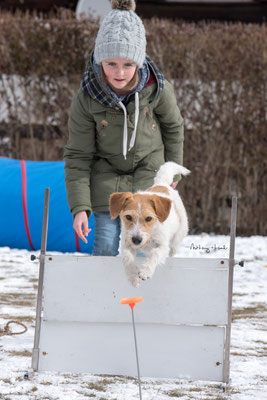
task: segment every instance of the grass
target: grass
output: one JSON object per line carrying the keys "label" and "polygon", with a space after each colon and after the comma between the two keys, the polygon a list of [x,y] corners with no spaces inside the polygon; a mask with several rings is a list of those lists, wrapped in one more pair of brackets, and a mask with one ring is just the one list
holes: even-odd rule
{"label": "grass", "polygon": [[[260,319],[264,319],[265,317],[263,314],[267,312],[267,310],[266,306],[262,304],[258,304],[257,306],[251,307],[237,308],[233,309],[232,316],[233,322],[234,320],[245,319],[251,319],[256,317],[256,318]],[[263,315],[258,315],[261,314]]]}
{"label": "grass", "polygon": [[2,378],[1,380],[0,378],[0,383],[1,381],[7,384],[11,384],[11,380],[8,378]]}
{"label": "grass", "polygon": [[253,354],[245,352],[242,353],[238,352],[231,352],[231,356],[246,357],[253,356],[251,357],[265,358],[267,354],[267,350],[266,348],[256,349],[258,348],[254,348],[252,349],[248,349],[246,350],[250,350],[254,352]]}
{"label": "grass", "polygon": [[117,380],[118,379],[122,380],[123,381],[128,380],[126,381],[130,380],[135,381],[136,379],[137,378],[133,377],[125,375],[126,376],[122,375],[116,375],[100,374],[95,374],[95,376],[98,376],[104,378],[112,378]]}
{"label": "grass", "polygon": [[35,304],[36,298],[35,294],[15,293],[7,293],[0,295],[0,303],[3,305],[20,306],[27,307],[31,307]]}
{"label": "grass", "polygon": [[29,351],[25,350],[23,351],[10,351],[7,353],[11,356],[16,357],[31,357],[32,355],[33,354]]}
{"label": "grass", "polygon": [[190,388],[189,391],[192,392],[201,392],[201,388]]}
{"label": "grass", "polygon": [[7,320],[14,320],[25,323],[33,323],[35,320],[35,318],[30,316],[14,316],[8,315],[4,315],[3,314],[2,319]]}
{"label": "grass", "polygon": [[186,397],[187,399],[190,398],[192,398],[191,396],[189,397],[188,396],[187,394],[179,392],[179,390],[171,390],[173,391],[165,392],[169,397],[177,398]]}
{"label": "grass", "polygon": [[114,381],[112,380],[107,379],[103,379],[103,380],[96,382],[88,383],[87,386],[88,389],[97,391],[101,392],[105,392],[106,390],[106,386],[107,386],[114,383]]}
{"label": "grass", "polygon": [[[223,395],[218,394],[218,395],[214,397],[211,394],[211,397],[202,397],[201,395],[200,399],[203,400],[225,400],[229,399],[228,395],[226,394],[221,394]],[[190,398],[194,399],[193,397]],[[207,396],[206,394],[205,396]]]}
{"label": "grass", "polygon": [[[257,340],[253,342],[260,344],[267,345],[267,342],[265,341]],[[265,348],[266,349],[267,351],[267,348]]]}

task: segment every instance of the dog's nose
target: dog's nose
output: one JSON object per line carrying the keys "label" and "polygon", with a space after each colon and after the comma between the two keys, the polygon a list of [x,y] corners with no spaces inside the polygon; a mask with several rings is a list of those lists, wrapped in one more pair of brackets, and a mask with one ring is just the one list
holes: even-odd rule
{"label": "dog's nose", "polygon": [[142,238],[138,237],[139,236],[135,236],[133,237],[132,238],[132,242],[136,245],[140,244],[142,242]]}

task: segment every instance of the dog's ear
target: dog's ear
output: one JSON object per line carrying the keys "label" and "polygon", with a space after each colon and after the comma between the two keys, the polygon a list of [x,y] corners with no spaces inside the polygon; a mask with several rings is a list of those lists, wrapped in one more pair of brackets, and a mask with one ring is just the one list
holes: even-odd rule
{"label": "dog's ear", "polygon": [[156,196],[152,196],[152,200],[156,215],[157,215],[158,219],[161,223],[165,221],[168,218],[171,208],[172,201],[170,199],[155,195]]}
{"label": "dog's ear", "polygon": [[118,217],[126,201],[131,197],[132,197],[132,193],[130,192],[118,192],[111,194],[109,201],[110,214],[112,219],[114,219]]}

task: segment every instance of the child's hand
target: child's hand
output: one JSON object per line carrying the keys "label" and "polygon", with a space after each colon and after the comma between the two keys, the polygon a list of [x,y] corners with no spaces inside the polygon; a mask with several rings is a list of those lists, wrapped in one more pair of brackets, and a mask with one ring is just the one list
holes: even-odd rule
{"label": "child's hand", "polygon": [[91,230],[91,229],[88,228],[88,220],[87,213],[84,211],[79,211],[75,216],[73,224],[73,227],[78,236],[86,243],[88,243],[86,238],[85,238]]}
{"label": "child's hand", "polygon": [[178,184],[178,181],[176,181],[170,184],[172,185],[170,185],[174,190]]}

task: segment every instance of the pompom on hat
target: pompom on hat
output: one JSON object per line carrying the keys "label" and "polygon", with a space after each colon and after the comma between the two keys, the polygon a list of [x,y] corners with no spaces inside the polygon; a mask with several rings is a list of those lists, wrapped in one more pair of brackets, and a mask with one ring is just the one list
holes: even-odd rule
{"label": "pompom on hat", "polygon": [[103,60],[111,58],[121,58],[128,59],[136,63],[140,69],[142,68],[146,55],[146,38],[144,25],[135,12],[136,5],[134,0],[112,0],[111,5],[112,9],[105,17],[102,22],[97,35],[95,43],[94,55],[96,63],[100,64]]}
{"label": "pompom on hat", "polygon": [[136,7],[135,0],[112,0],[111,5],[112,9],[119,9],[127,11],[135,11]]}

